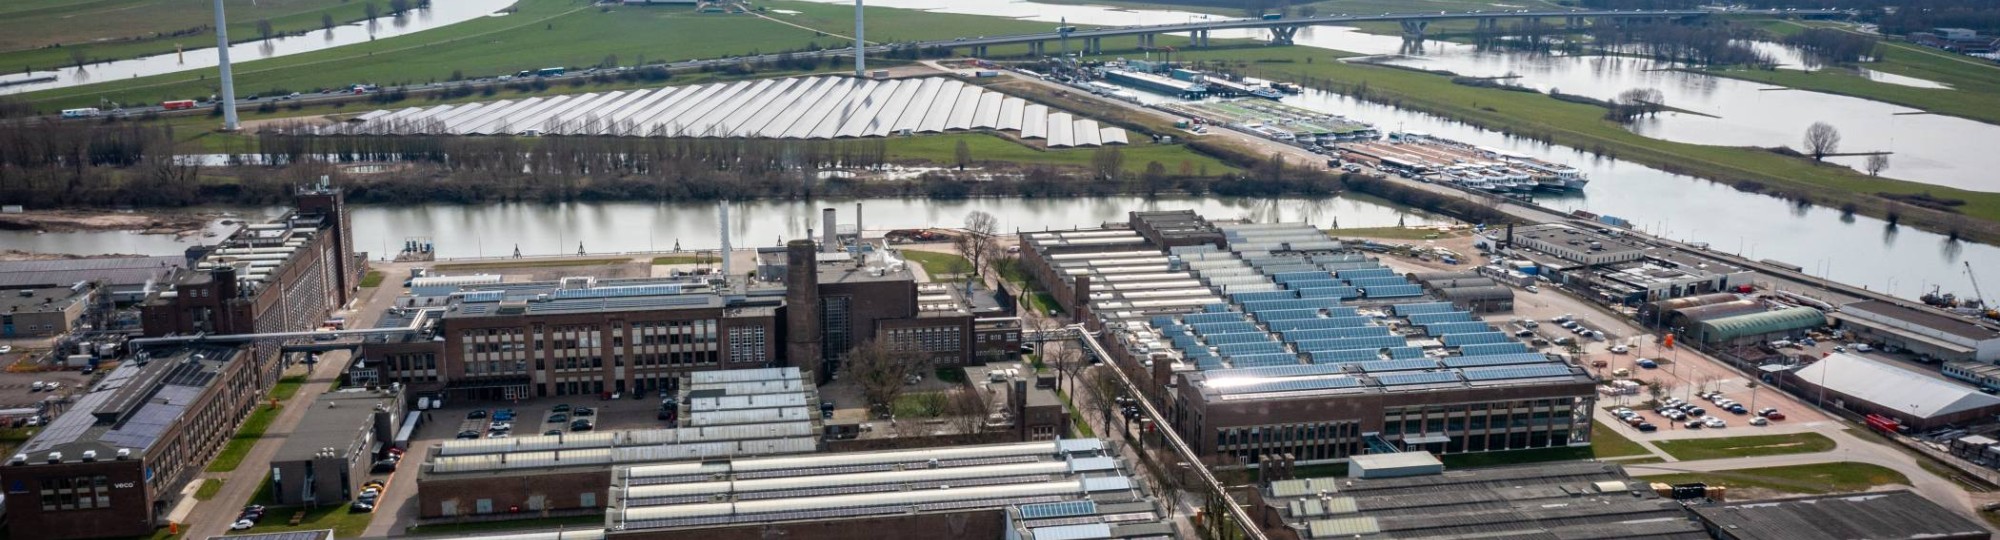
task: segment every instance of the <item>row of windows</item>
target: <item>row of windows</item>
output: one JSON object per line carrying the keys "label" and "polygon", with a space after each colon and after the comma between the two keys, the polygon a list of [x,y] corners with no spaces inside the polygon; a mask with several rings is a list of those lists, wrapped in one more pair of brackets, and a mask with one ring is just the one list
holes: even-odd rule
{"label": "row of windows", "polygon": [[43,511],[82,510],[110,507],[110,484],[107,476],[99,475],[63,478],[41,479],[40,492]]}
{"label": "row of windows", "polygon": [[760,326],[750,327],[733,327],[729,329],[730,362],[734,364],[753,363],[762,364],[768,361],[767,346],[767,335],[764,327]]}
{"label": "row of windows", "polygon": [[1264,456],[1288,453],[1300,461],[1341,459],[1352,455],[1360,448],[1360,428],[1357,422],[1325,422],[1221,429],[1216,433],[1217,453],[1234,456],[1241,463],[1255,463]]}

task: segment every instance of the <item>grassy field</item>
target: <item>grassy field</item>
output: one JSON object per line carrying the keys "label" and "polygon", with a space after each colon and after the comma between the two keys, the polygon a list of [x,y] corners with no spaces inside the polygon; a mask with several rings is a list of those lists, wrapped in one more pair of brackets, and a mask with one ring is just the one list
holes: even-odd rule
{"label": "grassy field", "polygon": [[1683,461],[1823,452],[1831,450],[1836,446],[1832,440],[1820,434],[1807,432],[1791,434],[1660,441],[1653,443],[1663,451]]}
{"label": "grassy field", "polygon": [[[265,401],[258,403],[237,432],[207,467],[207,472],[231,472],[241,465],[247,454],[264,435],[281,410]],[[270,394],[270,399],[280,402],[288,401],[297,394],[305,381],[303,375],[282,378],[273,388]]]}
{"label": "grassy field", "polygon": [[1371,99],[1392,102],[1405,109],[1437,114],[1491,129],[1531,137],[1681,173],[1741,185],[1746,181],[1758,183],[1764,191],[1780,191],[1794,198],[1804,197],[1820,205],[1837,207],[1852,201],[1859,212],[1880,217],[1889,213],[1889,200],[1872,195],[1879,192],[1908,195],[1927,193],[1935,197],[1966,201],[1958,210],[1974,220],[1962,220],[1937,212],[1919,212],[1905,206],[1900,223],[1938,230],[1960,229],[1963,236],[1975,239],[2000,238],[2000,193],[1981,193],[1903,181],[1871,177],[1854,170],[1752,148],[1709,146],[1657,140],[1635,134],[1603,118],[1604,110],[1599,106],[1561,101],[1546,95],[1457,85],[1444,76],[1413,71],[1331,61],[1341,54],[1301,47],[1258,47],[1185,52],[1187,58],[1230,62],[1255,75],[1305,81],[1314,85],[1351,90],[1365,84]]}
{"label": "grassy field", "polygon": [[921,392],[919,393],[908,393],[898,396],[891,407],[893,414],[898,418],[933,418],[942,415],[947,401],[946,395],[941,392]]}
{"label": "grassy field", "polygon": [[[1392,12],[1407,13],[1411,12],[1460,11],[1527,8],[1532,9],[1562,9],[1559,5],[1541,0],[1502,3],[1471,0],[1324,0],[1315,2],[1293,2],[1294,7],[1311,7],[1319,15],[1351,14],[1356,15]],[[1031,0],[1037,3],[1068,5],[1082,4],[1140,9],[1167,10],[1212,14],[1228,17],[1242,17],[1247,13],[1239,8],[1166,1],[1151,2],[1132,0]]]}
{"label": "grassy field", "polygon": [[[759,6],[802,12],[797,15],[769,15],[791,25],[753,15],[696,13],[668,7],[620,6],[600,9],[570,0],[521,0],[514,15],[478,19],[440,29],[332,49],[240,64],[235,71],[239,94],[308,91],[357,83],[398,84],[448,80],[455,71],[467,77],[492,76],[548,66],[591,67],[613,60],[622,65],[852,45],[848,39],[809,30],[851,28],[851,7],[773,0]],[[123,103],[148,103],[175,98],[205,96],[215,93],[215,70],[207,69],[26,94],[25,98],[44,108],[97,103],[100,98]],[[868,8],[873,42],[1049,30],[1050,25],[992,17],[940,14],[889,8]],[[994,54],[1006,54],[1007,48],[995,48]]]}
{"label": "grassy field", "polygon": [[[41,70],[74,65],[77,54],[89,61],[124,59],[145,55],[172,53],[178,45],[189,49],[214,47],[213,14],[207,2],[173,2],[162,0],[17,0],[0,5],[0,66],[29,68]],[[366,2],[346,0],[225,0],[232,42],[261,39],[257,23],[267,19],[276,34],[323,29],[323,17],[331,17],[338,25],[365,19]],[[389,24],[387,2],[376,2],[383,24]]]}
{"label": "grassy field", "polygon": [[[333,529],[335,538],[359,538],[366,529],[374,514],[365,512],[349,512],[349,504],[342,504],[315,508],[277,507],[270,507],[262,523],[242,533],[253,534],[293,531],[303,531]],[[305,512],[304,519],[297,525],[288,524],[292,514],[301,510]],[[414,485],[405,489],[414,489]]]}
{"label": "grassy field", "polygon": [[969,260],[959,255],[929,251],[903,250],[902,256],[921,265],[927,274],[935,280],[938,276],[967,273],[972,269]]}
{"label": "grassy field", "polygon": [[506,261],[494,262],[438,264],[433,269],[440,271],[471,271],[496,270],[522,268],[537,268],[583,266],[601,266],[628,263],[631,259],[621,258],[594,258],[592,259],[565,259],[525,261]]}
{"label": "grassy field", "polygon": [[1871,464],[1854,462],[1838,462],[1821,464],[1730,470],[1705,473],[1691,473],[1641,477],[1647,481],[1673,484],[1698,482],[1735,488],[1755,488],[1790,494],[1817,494],[1862,491],[1880,486],[1893,485],[1909,485],[1910,481],[1905,475],[1887,468]]}
{"label": "grassy field", "polygon": [[1613,429],[1600,422],[1593,421],[1591,436],[1593,457],[1603,458],[1648,455],[1652,453],[1643,446],[1623,436]]}

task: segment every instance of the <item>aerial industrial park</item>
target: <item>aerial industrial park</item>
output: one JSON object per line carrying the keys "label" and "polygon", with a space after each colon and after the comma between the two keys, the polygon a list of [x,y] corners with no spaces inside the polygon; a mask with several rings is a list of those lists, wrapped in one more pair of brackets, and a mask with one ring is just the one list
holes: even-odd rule
{"label": "aerial industrial park", "polygon": [[105,0],[0,6],[0,56],[24,67],[0,79],[0,538],[326,540],[337,538],[1254,540],[1508,538],[1567,539],[1991,539],[2000,528],[2000,315],[1979,281],[2000,265],[2000,191],[1979,141],[2000,135],[2000,10],[1975,0],[1629,1],[1122,0],[1114,3],[876,0],[371,1]]}

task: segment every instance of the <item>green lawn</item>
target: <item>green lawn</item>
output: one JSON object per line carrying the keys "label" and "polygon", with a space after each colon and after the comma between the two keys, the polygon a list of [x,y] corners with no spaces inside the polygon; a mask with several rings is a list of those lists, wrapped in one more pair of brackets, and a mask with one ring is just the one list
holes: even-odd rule
{"label": "green lawn", "polygon": [[[371,519],[376,514],[365,512],[350,512],[348,503],[314,508],[284,507],[273,507],[268,510],[263,522],[241,534],[253,534],[292,531],[324,530],[333,529],[335,538],[359,538],[365,531]],[[307,513],[298,525],[289,525],[292,514],[301,510]],[[386,515],[383,519],[393,519]]]}
{"label": "green lawn", "polygon": [[1059,314],[1063,313],[1062,307],[1056,300],[1051,293],[1044,291],[1036,291],[1026,297],[1029,307],[1038,312],[1045,314]]}
{"label": "green lawn", "polygon": [[1757,488],[1792,494],[1819,494],[1864,491],[1878,486],[1895,485],[1910,485],[1910,480],[1903,474],[1877,465],[1854,462],[1838,462],[1821,464],[1730,470],[1705,473],[1689,473],[1641,477],[1647,481],[1674,484],[1695,482],[1741,488]]}
{"label": "green lawn", "polygon": [[[758,6],[802,12],[797,15],[770,14],[792,25],[745,14],[703,14],[676,7],[615,6],[602,9],[571,0],[521,0],[514,15],[476,19],[449,27],[316,52],[243,63],[235,70],[239,93],[245,95],[276,90],[306,91],[363,82],[386,84],[448,80],[455,70],[469,77],[491,76],[550,66],[591,67],[613,58],[621,65],[833,47],[851,44],[849,40],[805,29],[818,28],[838,32],[851,29],[852,7],[781,0],[759,1]],[[25,98],[46,109],[98,103],[100,98],[127,103],[209,95],[215,92],[216,70],[207,69],[27,94]],[[871,41],[926,39],[968,35],[1048,31],[1052,25],[1004,18],[930,13],[924,11],[867,7]],[[993,54],[1006,54],[1022,47],[995,47]],[[1132,43],[1113,41],[1107,47],[1132,47]]]}
{"label": "green lawn", "polygon": [[359,283],[359,286],[366,288],[378,287],[385,278],[385,273],[378,271],[370,271],[365,273],[362,279]]}
{"label": "green lawn", "polygon": [[[1033,148],[990,133],[965,133],[928,136],[890,138],[888,145],[888,156],[899,161],[918,161],[945,166],[956,164],[956,144],[961,141],[966,142],[974,164],[990,162],[1033,163],[1061,166],[1090,167],[1098,149],[1088,148],[1050,149]],[[1158,161],[1170,171],[1179,171],[1185,165],[1188,171],[1208,170],[1212,174],[1224,174],[1238,169],[1213,157],[1198,153],[1178,144],[1153,144],[1140,134],[1130,134],[1134,144],[1117,148],[1124,156],[1122,169],[1128,173],[1142,173],[1150,162]]]}
{"label": "green lawn", "polygon": [[894,402],[892,409],[893,414],[899,419],[922,418],[933,418],[941,416],[945,411],[947,400],[946,395],[941,392],[921,392],[917,393],[908,393],[898,396]]}
{"label": "green lawn", "polygon": [[1934,214],[1903,210],[1902,223],[1940,230],[1959,226],[1973,239],[2000,236],[2000,193],[1975,192],[1869,176],[1854,170],[1752,148],[1696,145],[1652,139],[1631,132],[1603,118],[1604,109],[1594,105],[1566,102],[1546,95],[1452,84],[1448,77],[1407,70],[1332,61],[1345,54],[1301,47],[1247,47],[1183,52],[1185,59],[1230,62],[1255,75],[1304,81],[1311,86],[1353,91],[1365,84],[1370,98],[1394,102],[1404,109],[1437,114],[1490,129],[1539,139],[1657,167],[1668,171],[1731,182],[1752,181],[1762,184],[1766,191],[1779,191],[1831,207],[1854,201],[1862,213],[1878,216],[1888,213],[1888,201],[1873,193],[1922,194],[1967,201],[1959,211],[1984,223],[1957,224]]}
{"label": "green lawn", "polygon": [[[169,2],[154,0],[14,0],[0,7],[0,66],[31,68],[39,70],[75,65],[74,54],[80,54],[90,61],[131,58],[144,55],[172,53],[178,45],[189,49],[214,47],[213,14],[207,3]],[[260,39],[257,22],[268,19],[274,32],[283,33],[323,29],[322,16],[331,16],[337,25],[365,19],[365,3],[345,0],[225,0],[232,42],[242,42]],[[390,24],[386,2],[375,2],[383,15],[380,24]],[[190,31],[177,36],[159,35],[179,31]]]}
{"label": "green lawn", "polygon": [[[264,435],[282,408],[270,405],[268,401],[260,401],[237,432],[207,467],[207,472],[231,472],[241,465],[247,454]],[[283,377],[273,388],[269,397],[281,403],[289,400],[298,393],[304,382],[304,376]]]}
{"label": "green lawn", "polygon": [[194,495],[197,500],[204,501],[213,499],[224,485],[224,481],[221,479],[209,478],[201,480],[201,484]]}
{"label": "green lawn", "polygon": [[587,259],[528,260],[470,263],[459,263],[441,264],[434,266],[434,270],[441,271],[476,271],[530,268],[564,267],[579,266],[601,266],[628,263],[630,259],[620,258],[595,258]]}
{"label": "green lawn", "polygon": [[1834,449],[1836,443],[1821,434],[1808,432],[1791,434],[1660,441],[1653,443],[1663,451],[1682,461],[1824,452]]}
{"label": "green lawn", "polygon": [[1600,459],[1614,457],[1645,455],[1652,454],[1645,447],[1623,436],[1601,422],[1594,421],[1591,433],[1593,456]]}
{"label": "green lawn", "polygon": [[965,258],[955,254],[914,250],[905,250],[900,253],[904,258],[917,262],[934,281],[940,276],[946,275],[963,274],[971,271],[971,263]]}
{"label": "green lawn", "polygon": [[1063,389],[1057,388],[1056,390],[1071,418],[1072,426],[1072,431],[1076,437],[1085,438],[1092,438],[1097,437],[1093,429],[1084,417],[1082,412],[1076,407],[1074,403]]}

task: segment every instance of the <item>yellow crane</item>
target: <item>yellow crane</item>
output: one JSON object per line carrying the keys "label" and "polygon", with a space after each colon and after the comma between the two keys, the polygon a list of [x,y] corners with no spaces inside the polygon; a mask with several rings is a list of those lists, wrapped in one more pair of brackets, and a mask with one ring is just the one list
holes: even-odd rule
{"label": "yellow crane", "polygon": [[1986,305],[1986,298],[1978,283],[1973,269],[1970,265],[1969,261],[1961,261],[1965,268],[1965,272],[1971,282],[1982,308],[1981,315],[1987,319],[2000,320],[2000,311]]}

